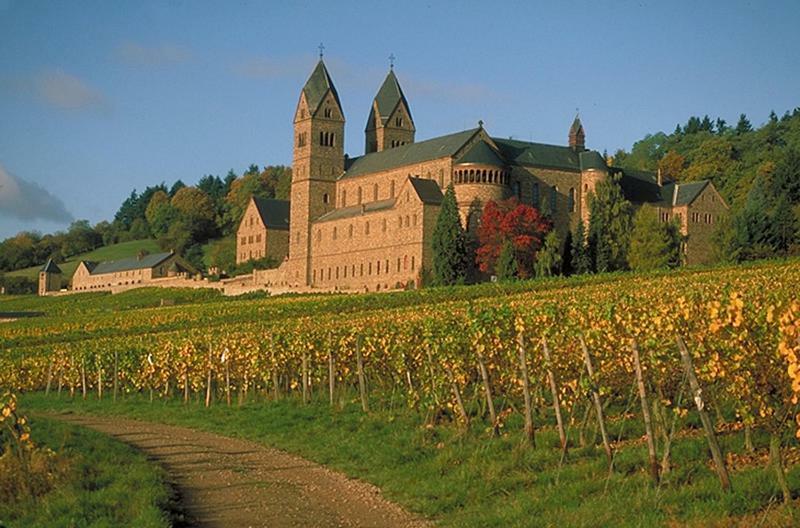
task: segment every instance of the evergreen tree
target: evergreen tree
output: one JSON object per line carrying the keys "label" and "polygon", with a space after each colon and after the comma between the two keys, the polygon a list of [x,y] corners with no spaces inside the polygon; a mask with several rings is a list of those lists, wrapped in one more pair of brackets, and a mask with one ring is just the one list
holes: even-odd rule
{"label": "evergreen tree", "polygon": [[781,195],[778,200],[770,216],[770,235],[769,244],[780,254],[787,255],[792,247],[797,243],[797,236],[798,230],[797,223],[797,219],[790,203],[786,195]]}
{"label": "evergreen tree", "polygon": [[518,268],[514,248],[510,241],[507,241],[503,244],[496,266],[495,274],[498,281],[507,281],[516,279],[518,276]]}
{"label": "evergreen tree", "polygon": [[752,125],[743,112],[740,116],[736,126],[735,131],[737,135],[741,135],[746,133],[752,131]]}
{"label": "evergreen tree", "polygon": [[561,273],[568,276],[574,274],[574,268],[572,260],[572,254],[573,236],[571,231],[567,230],[561,254]]}
{"label": "evergreen tree", "polygon": [[664,224],[659,221],[656,210],[645,204],[634,215],[630,246],[628,254],[628,264],[634,271],[643,271],[668,268],[676,266],[679,262],[680,240],[674,236],[675,229],[670,229],[672,222]]}
{"label": "evergreen tree", "polygon": [[464,283],[467,277],[468,267],[464,230],[461,224],[452,182],[446,190],[434,230],[432,242],[433,254],[433,281],[435,285],[450,285]]}
{"label": "evergreen tree", "polygon": [[631,225],[631,204],[624,198],[619,182],[619,176],[614,176],[601,181],[597,186],[595,192],[590,199],[589,252],[593,259],[593,271],[602,272],[619,270],[627,268],[627,252],[629,244]]}
{"label": "evergreen tree", "polygon": [[535,266],[537,277],[544,277],[551,276],[555,274],[560,274],[561,268],[561,252],[560,248],[561,244],[556,230],[551,230],[545,237],[543,246],[537,254]]}
{"label": "evergreen tree", "polygon": [[580,221],[576,229],[575,234],[572,238],[571,251],[571,258],[573,273],[578,274],[585,274],[591,272],[591,265],[586,241],[584,223]]}

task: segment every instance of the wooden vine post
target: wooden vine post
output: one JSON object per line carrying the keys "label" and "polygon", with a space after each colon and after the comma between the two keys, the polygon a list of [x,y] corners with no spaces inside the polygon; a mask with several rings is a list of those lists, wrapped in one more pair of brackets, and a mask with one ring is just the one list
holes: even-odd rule
{"label": "wooden vine post", "polygon": [[87,386],[85,366],[85,358],[81,357],[81,376],[82,398],[85,400],[87,397]]}
{"label": "wooden vine post", "polygon": [[553,406],[562,450],[565,454],[568,447],[559,398],[558,389],[554,373],[552,369],[551,357],[548,344],[546,338],[543,336],[541,341],[543,354],[545,361],[548,380],[553,401]]}
{"label": "wooden vine post", "polygon": [[522,322],[519,321],[517,332],[517,348],[520,365],[520,372],[524,401],[525,411],[524,409],[525,428],[524,432],[526,441],[535,447],[535,434],[532,414],[532,410],[530,388],[530,381],[528,376],[527,359]]}
{"label": "wooden vine post", "polygon": [[647,440],[648,454],[650,466],[650,473],[655,485],[659,484],[659,464],[657,458],[651,418],[649,406],[646,393],[637,341],[633,339],[630,346],[634,357],[634,363],[638,389],[641,405]]}
{"label": "wooden vine post", "polygon": [[225,367],[225,372],[226,394],[226,402],[227,406],[231,407],[231,395],[230,372],[230,367],[228,353],[228,349],[226,348],[223,356],[223,360]]}
{"label": "wooden vine post", "polygon": [[369,406],[366,389],[366,383],[363,365],[363,359],[361,351],[361,345],[362,339],[360,335],[356,339],[355,348],[356,346],[357,369],[360,397],[362,406],[362,410],[366,413],[369,412]]}
{"label": "wooden vine post", "polygon": [[302,399],[304,404],[307,404],[309,401],[309,383],[308,360],[308,353],[304,350],[302,358]]}
{"label": "wooden vine post", "polygon": [[205,407],[210,407],[211,403],[211,396],[212,374],[212,356],[211,349],[209,346],[208,359],[207,376],[205,404]]}
{"label": "wooden vine post", "polygon": [[705,431],[717,474],[720,480],[723,490],[730,491],[731,487],[730,480],[721,450],[718,443],[712,423],[705,409],[705,405],[702,395],[702,390],[697,379],[690,355],[686,345],[681,336],[677,336],[676,339],[685,372],[687,376],[692,394]]}
{"label": "wooden vine post", "polygon": [[102,367],[98,365],[97,378],[97,382],[98,400],[102,400],[103,390]]}
{"label": "wooden vine post", "polygon": [[116,402],[118,394],[118,383],[119,375],[118,377],[119,359],[119,354],[116,349],[114,352],[114,365],[113,396],[113,401]]}
{"label": "wooden vine post", "polygon": [[453,371],[449,364],[445,361],[443,364],[446,372],[451,383],[451,385],[456,402],[458,411],[465,430],[469,428],[470,420],[463,401],[462,395]]}
{"label": "wooden vine post", "polygon": [[609,464],[609,470],[613,469],[613,452],[606,429],[603,409],[598,389],[594,381],[594,371],[590,355],[583,336],[580,336],[579,341],[582,349],[585,366],[589,378],[591,394],[595,409],[598,423],[604,447]]}
{"label": "wooden vine post", "polygon": [[492,426],[491,428],[493,436],[499,436],[499,425],[492,395],[490,381],[487,368],[486,367],[481,350],[479,349],[476,355],[480,373],[482,379],[487,405]]}
{"label": "wooden vine post", "polygon": [[47,378],[45,394],[46,396],[49,395],[52,380],[53,368],[53,362],[51,358],[48,364]]}
{"label": "wooden vine post", "polygon": [[328,354],[328,376],[329,400],[330,406],[334,406],[335,378],[335,363],[333,349],[331,345]]}

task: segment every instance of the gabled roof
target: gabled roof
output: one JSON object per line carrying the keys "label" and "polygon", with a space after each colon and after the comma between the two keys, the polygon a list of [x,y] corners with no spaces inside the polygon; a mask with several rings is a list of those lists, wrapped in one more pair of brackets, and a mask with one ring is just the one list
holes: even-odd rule
{"label": "gabled roof", "polygon": [[607,171],[608,167],[601,154],[596,151],[581,151],[579,154],[580,170],[588,170],[592,169],[596,170]]}
{"label": "gabled roof", "polygon": [[443,200],[443,195],[439,186],[434,180],[411,177],[409,180],[413,189],[414,189],[420,199],[424,204],[435,205],[440,205]]}
{"label": "gabled roof", "polygon": [[570,128],[569,133],[571,135],[576,134],[583,133],[583,129],[582,124],[577,114]]}
{"label": "gabled roof", "polygon": [[272,229],[289,230],[290,208],[290,202],[286,200],[269,199],[253,197],[257,211],[265,227]]}
{"label": "gabled roof", "polygon": [[427,140],[367,154],[360,157],[348,159],[346,163],[346,170],[341,179],[377,172],[432,160],[448,156],[453,156],[481,129],[475,128]]}
{"label": "gabled roof", "polygon": [[375,113],[376,106],[381,123],[385,125],[391,114],[400,102],[404,103],[413,127],[413,119],[411,116],[410,108],[393,70],[391,68],[374,99],[374,104],[368,117],[367,128],[374,123]]}
{"label": "gabled roof", "polygon": [[484,141],[478,141],[473,145],[455,162],[461,164],[473,163],[500,167],[504,167],[508,164],[498,154],[495,150]]}
{"label": "gabled roof", "polygon": [[681,206],[691,204],[702,192],[710,182],[709,180],[703,180],[694,182],[680,184],[670,183],[662,187],[662,201],[671,206]]}
{"label": "gabled roof", "polygon": [[321,58],[303,88],[306,99],[311,115],[315,114],[328,91],[330,90],[341,112],[341,105],[338,94],[332,80],[322,59]]}
{"label": "gabled roof", "polygon": [[393,208],[397,199],[394,198],[388,199],[335,209],[317,219],[314,223],[359,216],[364,214]]}
{"label": "gabled roof", "polygon": [[172,256],[172,252],[158,253],[145,255],[140,258],[138,256],[112,261],[101,262],[96,264],[93,269],[90,269],[92,275],[96,275],[103,274],[142,269],[154,268]]}
{"label": "gabled roof", "polygon": [[52,258],[49,258],[45,265],[41,268],[40,272],[50,273],[54,273],[61,274],[62,270],[53,262]]}
{"label": "gabled roof", "polygon": [[514,164],[558,169],[579,172],[581,167],[578,153],[568,146],[560,146],[509,139],[492,138],[503,156]]}
{"label": "gabled roof", "polygon": [[90,274],[91,274],[94,269],[97,265],[98,263],[95,261],[81,260],[83,261],[80,261],[78,266],[79,268],[81,263],[82,264],[86,267]]}
{"label": "gabled roof", "polygon": [[622,176],[619,183],[622,189],[623,194],[628,201],[635,203],[658,203],[663,201],[664,190],[667,186],[661,187],[658,184],[656,175],[650,172],[630,169],[624,169],[616,167],[612,167],[612,171],[616,173],[621,172]]}

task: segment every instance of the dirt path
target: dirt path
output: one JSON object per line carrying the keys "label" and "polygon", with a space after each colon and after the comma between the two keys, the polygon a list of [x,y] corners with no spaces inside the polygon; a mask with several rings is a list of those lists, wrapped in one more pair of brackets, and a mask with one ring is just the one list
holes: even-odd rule
{"label": "dirt path", "polygon": [[180,427],[111,417],[64,415],[49,416],[106,433],[141,450],[165,468],[181,496],[181,504],[190,526],[215,527],[422,527],[431,525],[383,498],[376,487],[353,479],[306,460],[251,442]]}

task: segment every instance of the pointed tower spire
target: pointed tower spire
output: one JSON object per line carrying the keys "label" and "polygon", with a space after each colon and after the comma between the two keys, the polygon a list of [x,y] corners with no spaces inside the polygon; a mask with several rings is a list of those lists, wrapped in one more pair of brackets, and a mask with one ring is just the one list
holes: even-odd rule
{"label": "pointed tower spire", "polygon": [[384,81],[374,99],[366,126],[366,153],[379,151],[414,142],[415,127],[409,106],[395,73],[392,64]]}
{"label": "pointed tower spire", "polygon": [[312,73],[303,87],[303,93],[305,96],[309,111],[312,116],[315,115],[324,100],[326,95],[330,92],[338,108],[339,112],[343,115],[341,104],[338,94],[322,58],[321,57]]}
{"label": "pointed tower spire", "polygon": [[573,150],[578,152],[585,150],[585,133],[578,114],[577,113],[569,131],[569,145]]}

